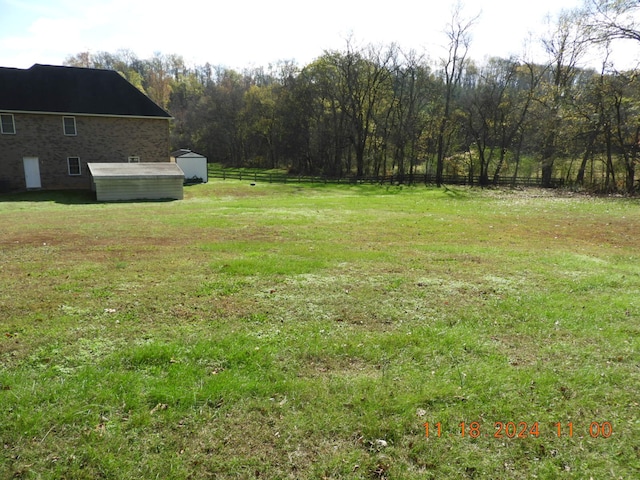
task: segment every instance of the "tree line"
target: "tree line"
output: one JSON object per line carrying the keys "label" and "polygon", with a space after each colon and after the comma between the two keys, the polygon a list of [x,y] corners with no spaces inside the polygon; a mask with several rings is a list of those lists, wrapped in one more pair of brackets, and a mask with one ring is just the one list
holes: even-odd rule
{"label": "tree line", "polygon": [[[496,184],[500,178],[537,177],[548,187],[556,177],[564,179],[566,183],[590,190],[633,193],[640,189],[635,171],[639,161],[640,137],[640,70],[616,71],[609,61],[613,41],[640,42],[640,34],[634,19],[640,8],[635,0],[586,0],[582,8],[560,14],[543,43],[548,61],[535,63],[524,58],[490,58],[480,63],[467,57],[476,18],[465,18],[460,9],[454,10],[446,31],[445,54],[433,61],[425,52],[407,51],[396,45],[358,45],[347,39],[345,49],[326,52],[304,67],[288,61],[241,71],[211,65],[187,66],[182,56],[157,53],[150,59],[140,59],[130,51],[81,53],[68,57],[64,64],[116,70],[174,116],[170,141],[173,148],[189,148],[222,165],[236,167],[287,168],[291,173],[335,177],[395,174],[399,179],[411,175],[430,175],[439,185],[447,175],[467,176],[482,185]],[[583,67],[584,58],[598,54],[600,68]]]}

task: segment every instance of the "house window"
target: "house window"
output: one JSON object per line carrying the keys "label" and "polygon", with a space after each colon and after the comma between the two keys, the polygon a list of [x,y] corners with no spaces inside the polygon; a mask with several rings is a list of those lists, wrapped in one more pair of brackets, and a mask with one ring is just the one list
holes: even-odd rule
{"label": "house window", "polygon": [[128,158],[128,162],[131,163],[139,163],[140,161],[140,157],[138,156],[129,156]]}
{"label": "house window", "polygon": [[65,117],[67,116],[63,117],[63,123],[64,135],[71,136],[76,136],[77,134],[76,126],[75,117]]}
{"label": "house window", "polygon": [[0,114],[0,132],[3,134],[15,134],[15,127],[14,118],[13,114]]}
{"label": "house window", "polygon": [[81,175],[81,167],[80,158],[78,157],[69,157],[67,158],[68,166],[68,172],[70,176],[76,176]]}

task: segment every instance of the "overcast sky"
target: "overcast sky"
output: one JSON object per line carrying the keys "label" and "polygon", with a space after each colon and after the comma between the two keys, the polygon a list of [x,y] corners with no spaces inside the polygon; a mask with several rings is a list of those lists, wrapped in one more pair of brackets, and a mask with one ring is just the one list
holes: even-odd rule
{"label": "overcast sky", "polygon": [[[255,66],[265,66],[279,60],[293,60],[304,66],[327,50],[345,48],[347,38],[352,37],[356,44],[397,44],[405,50],[414,49],[436,59],[444,55],[445,31],[455,0],[320,0],[312,2],[295,0],[0,0],[0,66],[26,68],[35,63],[62,64],[66,57],[84,51],[97,52],[130,49],[140,58],[149,58],[155,52],[180,54],[191,65],[208,63],[240,69]],[[526,39],[532,34],[534,50],[539,36],[545,29],[545,15],[555,17],[561,10],[579,6],[582,0],[465,0],[463,10],[468,18],[481,14],[472,32],[471,57],[480,61],[487,56],[522,56]],[[640,47],[631,41],[616,49],[617,57],[630,63],[640,57]]]}

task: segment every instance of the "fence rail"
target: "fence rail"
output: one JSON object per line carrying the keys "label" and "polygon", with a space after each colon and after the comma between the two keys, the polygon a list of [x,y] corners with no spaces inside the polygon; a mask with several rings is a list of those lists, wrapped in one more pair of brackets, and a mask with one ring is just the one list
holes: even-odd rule
{"label": "fence rail", "polygon": [[[210,178],[243,180],[257,182],[280,183],[308,183],[325,184],[329,183],[346,184],[405,184],[409,185],[422,184],[436,184],[434,175],[415,174],[354,177],[335,177],[300,175],[293,175],[281,173],[257,172],[249,172],[233,169],[210,169],[208,173]],[[518,177],[501,177],[496,180],[490,180],[489,185],[501,186],[542,187],[543,183],[541,178]],[[480,178],[476,177],[444,175],[442,184],[455,185],[481,185]],[[563,185],[563,179],[553,178],[549,184],[550,188],[557,188]]]}

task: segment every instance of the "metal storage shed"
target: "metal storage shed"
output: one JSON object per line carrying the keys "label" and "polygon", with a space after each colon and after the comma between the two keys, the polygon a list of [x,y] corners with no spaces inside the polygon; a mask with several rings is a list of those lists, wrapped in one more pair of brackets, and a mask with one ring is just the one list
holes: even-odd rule
{"label": "metal storage shed", "polygon": [[148,199],[152,200],[167,199],[183,199],[183,191],[184,173],[176,163],[150,162],[148,163],[88,163],[88,167],[92,177],[92,187],[96,193],[97,201],[115,201]]}
{"label": "metal storage shed", "polygon": [[204,183],[208,182],[207,157],[204,156],[187,149],[182,149],[171,153],[171,160],[176,162],[184,172],[184,176],[185,182],[200,182]]}

